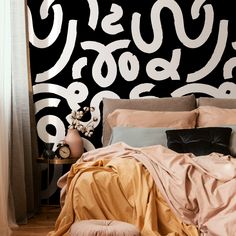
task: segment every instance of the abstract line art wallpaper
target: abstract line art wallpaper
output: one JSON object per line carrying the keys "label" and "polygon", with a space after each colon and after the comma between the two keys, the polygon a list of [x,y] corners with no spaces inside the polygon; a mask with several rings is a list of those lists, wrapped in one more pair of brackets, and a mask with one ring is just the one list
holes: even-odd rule
{"label": "abstract line art wallpaper", "polygon": [[[52,143],[54,150],[58,142],[64,138],[68,125],[68,116],[72,110],[77,110],[85,106],[94,106],[95,110],[92,114],[98,118],[94,134],[91,138],[83,137],[86,149],[90,150],[101,146],[102,116],[102,97],[115,98],[168,97],[177,97],[194,93],[196,97],[202,96],[230,98],[236,98],[236,72],[235,68],[236,64],[236,9],[233,5],[233,1],[189,0],[132,0],[73,0],[69,1],[55,0],[28,0],[27,5],[29,32],[29,40],[31,72],[39,145],[41,149],[45,143]],[[62,172],[62,167],[55,167],[52,186]],[[50,195],[56,190],[52,189]]]}

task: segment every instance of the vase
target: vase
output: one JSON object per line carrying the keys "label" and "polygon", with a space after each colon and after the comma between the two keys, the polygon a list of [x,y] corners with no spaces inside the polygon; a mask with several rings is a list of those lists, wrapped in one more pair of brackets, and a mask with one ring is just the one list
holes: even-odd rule
{"label": "vase", "polygon": [[65,137],[64,142],[69,145],[69,146],[71,153],[70,157],[76,159],[80,158],[81,156],[84,152],[84,148],[83,141],[77,129],[68,129]]}

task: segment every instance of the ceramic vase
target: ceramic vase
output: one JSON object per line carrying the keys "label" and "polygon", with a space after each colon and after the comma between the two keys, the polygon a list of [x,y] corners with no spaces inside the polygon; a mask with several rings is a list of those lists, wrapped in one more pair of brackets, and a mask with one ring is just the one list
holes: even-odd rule
{"label": "ceramic vase", "polygon": [[65,137],[64,142],[69,145],[71,153],[71,156],[69,157],[76,159],[80,158],[81,156],[84,152],[84,148],[83,141],[77,129],[68,129]]}

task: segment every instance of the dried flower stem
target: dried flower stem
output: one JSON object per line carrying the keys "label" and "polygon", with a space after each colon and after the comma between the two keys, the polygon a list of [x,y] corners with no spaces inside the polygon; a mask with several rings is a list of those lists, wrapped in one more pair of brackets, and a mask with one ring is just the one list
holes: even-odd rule
{"label": "dried flower stem", "polygon": [[91,137],[94,131],[94,121],[95,123],[98,119],[95,117],[93,117],[91,121],[90,121],[85,125],[81,120],[86,113],[95,111],[95,108],[93,107],[85,107],[81,110],[77,111],[72,111],[70,116],[71,122],[71,123],[68,128],[72,129],[76,129],[83,134],[88,137]]}

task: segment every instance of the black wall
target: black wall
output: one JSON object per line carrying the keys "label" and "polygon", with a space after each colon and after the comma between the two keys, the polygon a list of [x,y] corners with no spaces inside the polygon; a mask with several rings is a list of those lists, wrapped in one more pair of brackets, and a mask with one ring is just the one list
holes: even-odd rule
{"label": "black wall", "polygon": [[53,143],[55,148],[56,144],[64,138],[69,123],[67,119],[72,109],[76,110],[84,106],[93,106],[97,109],[94,113],[98,118],[94,135],[88,139],[84,137],[85,146],[88,150],[101,146],[101,101],[103,97],[136,98],[146,96],[157,97],[182,96],[192,93],[198,96],[224,97],[236,97],[235,75],[236,55],[236,25],[235,8],[232,1],[219,0],[215,1],[157,0],[132,0],[74,0],[69,1],[59,0],[52,1],[28,0],[28,13],[30,44],[30,57],[38,136],[40,149],[44,149],[44,143]]}

